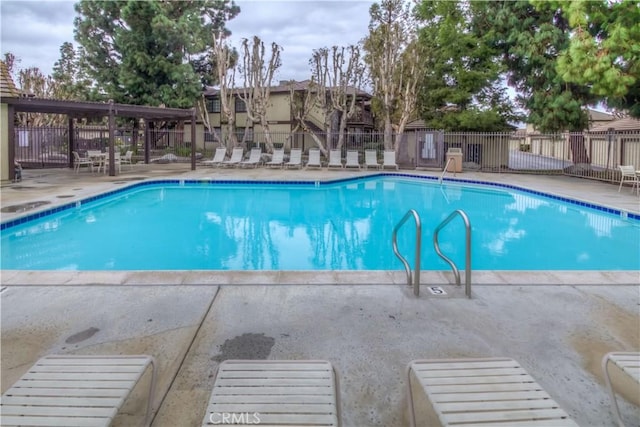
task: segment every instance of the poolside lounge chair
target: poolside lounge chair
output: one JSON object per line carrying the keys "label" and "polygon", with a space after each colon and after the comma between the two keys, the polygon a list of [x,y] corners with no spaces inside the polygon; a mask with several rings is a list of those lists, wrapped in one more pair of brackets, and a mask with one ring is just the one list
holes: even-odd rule
{"label": "poolside lounge chair", "polygon": [[640,192],[640,179],[633,165],[618,165],[621,172],[621,178],[619,187],[618,191],[619,193],[625,181],[626,182],[632,182],[631,190],[633,191],[634,187],[636,187],[636,192]]}
{"label": "poolside lounge chair", "polygon": [[356,168],[361,169],[361,166],[359,162],[359,155],[358,151],[347,151],[346,156],[346,162],[344,166],[346,168]]}
{"label": "poolside lounge chair", "polygon": [[617,370],[616,374],[624,374],[619,378],[621,382],[627,380],[630,384],[631,394],[640,400],[640,352],[612,352],[606,354],[602,360],[602,367],[605,379],[606,385],[610,395],[613,411],[617,422],[620,427],[624,427],[624,425],[617,402],[610,369],[611,365]]}
{"label": "poolside lounge chair", "polygon": [[291,149],[290,154],[289,161],[285,163],[284,164],[285,168],[301,168],[302,166],[302,149]]}
{"label": "poolside lounge chair", "polygon": [[365,150],[365,169],[372,167],[376,169],[380,169],[381,165],[378,163],[377,156],[377,151],[375,150]]}
{"label": "poolside lounge chair", "polygon": [[202,425],[207,426],[220,424],[222,414],[235,414],[246,419],[235,420],[235,424],[281,426],[338,426],[340,421],[337,377],[331,364],[326,361],[298,360],[227,360],[220,364]]}
{"label": "poolside lounge chair", "polygon": [[330,169],[335,168],[343,168],[344,166],[342,162],[341,155],[341,150],[330,150],[329,157],[329,162],[326,166]]}
{"label": "poolside lounge chair", "polygon": [[396,156],[395,151],[385,151],[384,153],[383,160],[382,169],[391,168],[393,168],[397,170],[399,169],[398,165],[396,163]]}
{"label": "poolside lounge chair", "polygon": [[132,159],[133,151],[129,150],[127,151],[126,151],[125,155],[121,157],[120,161],[121,165],[129,164],[129,169],[131,169],[132,165]]}
{"label": "poolside lounge chair", "polygon": [[250,152],[249,159],[240,162],[239,165],[243,167],[257,167],[261,161],[262,153],[262,149],[260,148],[252,148]]}
{"label": "poolside lounge chair", "polygon": [[226,154],[226,148],[222,147],[218,148],[217,147],[213,158],[212,159],[203,161],[202,164],[207,165],[215,166],[219,167],[223,162],[225,158]]}
{"label": "poolside lounge chair", "polygon": [[87,426],[109,426],[127,398],[149,367],[151,367],[151,377],[147,402],[145,425],[150,423],[151,406],[156,380],[155,363],[153,358],[147,355],[125,356],[98,356],[50,355],[39,360],[12,386],[2,396],[0,403],[0,425],[6,426],[10,425]]}
{"label": "poolside lounge chair", "polygon": [[92,159],[88,157],[80,157],[78,152],[74,151],[72,151],[72,152],[74,159],[74,167],[75,173],[78,173],[81,166],[84,165],[88,166],[87,170],[88,169],[90,168],[93,173],[93,169],[94,163]]}
{"label": "poolside lounge chair", "polygon": [[321,154],[320,150],[316,149],[310,149],[308,154],[308,158],[307,162],[305,166],[307,168],[312,167],[316,167],[320,168],[322,167],[321,158]]}
{"label": "poolside lounge chair", "polygon": [[242,160],[244,153],[244,149],[240,147],[238,147],[233,149],[230,159],[223,161],[221,164],[226,167],[228,166],[232,166],[234,167],[238,165]]}
{"label": "poolside lounge chair", "polygon": [[411,427],[416,425],[416,418],[412,388],[412,378],[416,378],[430,403],[426,408],[431,417],[428,424],[421,423],[420,425],[431,425],[436,422],[435,415],[443,426],[489,425],[494,426],[569,426],[574,427],[578,426],[515,360],[505,358],[483,358],[479,359],[437,359],[412,361],[407,368],[407,385]]}
{"label": "poolside lounge chair", "polygon": [[265,163],[266,166],[271,167],[282,167],[284,163],[284,150],[283,148],[281,149],[274,149],[271,160]]}
{"label": "poolside lounge chair", "polygon": [[[113,162],[114,160],[114,165],[118,172],[119,174],[121,171],[121,156],[119,152],[115,152]],[[109,169],[110,159],[108,153],[106,153],[103,158],[102,161],[101,166],[105,175],[107,172],[108,167]],[[100,173],[100,168],[99,166],[98,173]]]}

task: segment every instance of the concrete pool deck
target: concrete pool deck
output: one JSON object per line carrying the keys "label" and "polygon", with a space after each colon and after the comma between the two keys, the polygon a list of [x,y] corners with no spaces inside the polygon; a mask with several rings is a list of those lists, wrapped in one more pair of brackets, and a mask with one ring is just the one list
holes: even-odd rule
{"label": "concrete pool deck", "polygon": [[[450,274],[437,272],[423,274],[421,295],[416,299],[401,272],[98,272],[33,272],[1,271],[1,369],[2,393],[40,357],[54,353],[105,354],[152,354],[158,361],[159,382],[154,401],[154,426],[199,426],[213,383],[216,364],[228,358],[285,359],[327,359],[337,368],[340,385],[343,426],[407,426],[405,366],[411,359],[430,358],[507,356],[516,359],[581,426],[615,426],[599,363],[607,351],[640,351],[640,274],[636,272],[474,272],[472,300],[466,299],[462,291],[450,284]],[[77,200],[147,178],[209,179],[329,179],[364,174],[351,171],[283,171],[260,168],[243,170],[202,168],[192,172],[187,165],[138,165],[116,177],[64,170],[25,170],[25,180],[1,187],[2,208],[42,200],[50,203],[40,209]],[[471,173],[465,172],[459,178],[503,182],[640,213],[639,198],[627,188],[618,193],[615,185],[567,177]],[[629,426],[640,426],[640,407],[622,400],[621,411]],[[132,405],[115,425],[128,425],[143,413],[143,405]],[[426,284],[440,284],[448,294],[440,297],[429,294]],[[21,214],[2,213],[2,222]],[[439,175],[433,172],[400,171],[412,174]]]}

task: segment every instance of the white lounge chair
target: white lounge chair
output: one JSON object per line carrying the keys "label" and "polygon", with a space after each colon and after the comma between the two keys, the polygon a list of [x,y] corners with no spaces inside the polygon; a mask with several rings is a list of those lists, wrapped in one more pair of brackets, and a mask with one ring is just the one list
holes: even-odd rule
{"label": "white lounge chair", "polygon": [[[118,173],[121,173],[121,156],[119,152],[115,152],[114,155],[113,162],[114,160],[114,167],[117,169]],[[110,158],[108,154],[109,153],[106,153],[103,158],[101,166],[103,170],[104,173],[106,174],[110,164]],[[98,173],[100,173],[100,168],[99,166]]]}
{"label": "white lounge chair", "polygon": [[212,159],[203,161],[202,164],[205,165],[215,166],[219,167],[223,162],[225,158],[226,154],[226,148],[222,147],[218,148],[217,147],[213,158]]}
{"label": "white lounge chair", "polygon": [[621,172],[621,178],[619,187],[618,192],[620,192],[624,182],[632,182],[631,190],[633,191],[634,187],[636,187],[636,192],[640,192],[640,179],[633,165],[618,165]]}
{"label": "white lounge chair", "polygon": [[610,370],[610,366],[614,366],[618,371],[623,374],[620,379],[630,380],[631,394],[640,400],[640,352],[612,352],[606,354],[602,360],[602,367],[606,385],[610,395],[613,411],[617,422],[620,427],[624,427],[625,425],[622,419],[617,402]]}
{"label": "white lounge chair", "polygon": [[480,359],[447,359],[415,360],[408,365],[407,374],[408,400],[411,426],[416,426],[416,418],[412,388],[412,379],[415,378],[431,404],[428,424],[421,422],[420,425],[431,425],[436,422],[435,415],[443,426],[489,425],[494,427],[531,426],[578,427],[576,423],[570,419],[568,415],[516,361],[506,358],[482,358]]}
{"label": "white lounge chair", "polygon": [[377,151],[375,150],[365,150],[365,169],[367,169],[371,167],[379,170],[381,166],[377,159]]}
{"label": "white lounge chair", "polygon": [[346,162],[344,166],[346,168],[356,168],[361,169],[361,166],[359,160],[359,155],[358,151],[347,151],[346,156]]}
{"label": "white lounge chair", "polygon": [[262,155],[262,149],[260,148],[252,148],[248,159],[239,163],[240,166],[245,167],[256,167],[260,164]]}
{"label": "white lounge chair", "polygon": [[285,168],[301,168],[302,166],[302,149],[291,149],[290,154],[289,161],[285,163],[284,164]]}
{"label": "white lounge chair", "polygon": [[344,166],[342,162],[341,154],[341,150],[337,149],[338,150],[330,150],[329,155],[329,162],[326,166],[330,169],[335,168],[343,168]]}
{"label": "white lounge chair", "polygon": [[151,404],[155,388],[156,376],[154,359],[148,355],[125,356],[95,356],[51,355],[39,360],[14,384],[3,394],[0,403],[0,425],[95,426],[109,426],[127,398],[149,367],[151,368],[151,377],[145,417],[145,426],[150,424]]}
{"label": "white lounge chair", "polygon": [[126,151],[125,155],[121,157],[120,161],[121,165],[125,165],[127,164],[129,165],[129,169],[131,169],[132,165],[132,159],[133,151],[129,150],[127,151]]}
{"label": "white lounge chair", "polygon": [[396,163],[396,156],[395,151],[384,151],[382,169],[391,168],[393,168],[397,170],[399,169],[398,165]]}
{"label": "white lounge chair", "polygon": [[203,426],[220,425],[222,414],[234,414],[245,419],[236,419],[234,424],[280,426],[339,426],[340,421],[337,377],[331,364],[327,361],[285,360],[228,360],[221,363],[218,369],[214,385],[202,424]]}
{"label": "white lounge chair", "polygon": [[234,167],[238,165],[242,160],[244,153],[244,149],[240,147],[238,147],[233,149],[230,159],[223,161],[221,164],[226,167],[228,166],[232,166]]}
{"label": "white lounge chair", "polygon": [[266,166],[271,167],[282,167],[284,163],[284,148],[280,149],[274,149],[271,160],[265,163]]}
{"label": "white lounge chair", "polygon": [[78,152],[74,151],[72,151],[72,152],[74,159],[74,167],[75,173],[78,173],[81,166],[85,165],[89,167],[87,169],[91,168],[91,172],[93,172],[94,161],[91,158],[87,157],[80,157]]}
{"label": "white lounge chair", "polygon": [[322,167],[321,158],[321,154],[320,150],[316,149],[310,149],[308,153],[308,158],[307,162],[305,166],[307,168],[312,167],[316,167],[320,168]]}

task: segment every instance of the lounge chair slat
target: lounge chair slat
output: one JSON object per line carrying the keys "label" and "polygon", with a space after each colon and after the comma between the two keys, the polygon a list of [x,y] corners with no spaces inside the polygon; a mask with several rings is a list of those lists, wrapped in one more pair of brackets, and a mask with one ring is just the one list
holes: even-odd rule
{"label": "lounge chair slat", "polygon": [[259,413],[285,413],[331,414],[335,408],[332,403],[316,404],[292,404],[287,401],[283,401],[278,403],[237,403],[231,404],[227,403],[223,404],[218,403],[210,405],[208,410],[212,412],[227,413],[235,412],[240,413],[252,411]]}
{"label": "lounge chair slat", "polygon": [[129,390],[136,383],[133,381],[66,381],[62,380],[58,381],[54,380],[50,381],[44,380],[28,380],[24,381],[20,381],[14,386],[25,388],[54,388],[63,389],[67,388],[82,389],[120,389]]}
{"label": "lounge chair slat", "polygon": [[[297,403],[304,404],[333,404],[335,401],[334,395],[330,394],[320,395],[322,394],[314,394],[312,395],[287,395],[283,396],[275,395],[245,395],[242,400],[242,404],[259,404],[282,403],[283,399],[286,399],[286,403],[293,404]],[[218,404],[237,403],[237,397],[233,395],[217,395],[211,399],[212,403]]]}
{"label": "lounge chair slat", "polygon": [[455,370],[459,369],[463,370],[470,369],[493,368],[520,368],[519,365],[511,360],[494,360],[490,361],[475,361],[467,363],[455,362],[445,363],[447,362],[413,362],[414,370],[418,371],[425,370]]}
{"label": "lounge chair slat", "polygon": [[330,414],[326,415],[322,414],[259,414],[260,422],[259,426],[265,423],[279,425],[304,426],[332,426],[336,425],[336,414]]}
{"label": "lounge chair slat", "polygon": [[471,369],[447,370],[419,371],[422,378],[440,378],[463,377],[486,376],[507,375],[505,376],[518,375],[526,375],[526,371],[516,368],[504,368],[500,369]]}
{"label": "lounge chair slat", "polygon": [[328,365],[320,363],[302,363],[294,365],[283,363],[274,363],[270,364],[264,363],[252,363],[245,366],[235,363],[231,363],[225,366],[225,372],[234,370],[249,371],[275,371],[279,370],[290,371],[322,371],[331,372],[331,368]]}
{"label": "lounge chair slat", "polygon": [[[602,367],[606,385],[610,398],[614,415],[619,426],[624,426],[624,424],[617,401],[613,383],[609,373],[610,363],[616,366],[632,380],[636,382],[635,386],[640,387],[640,358],[640,352],[612,352],[604,355],[602,362]],[[640,186],[637,190],[640,191]]]}
{"label": "lounge chair slat", "polygon": [[549,420],[549,425],[553,425],[553,420],[560,419],[568,415],[561,409],[549,408],[551,409],[531,410],[497,411],[497,412],[490,411],[474,412],[466,412],[451,414],[444,414],[442,417],[446,424],[452,425],[470,422],[491,422],[539,420]]}
{"label": "lounge chair slat", "polygon": [[147,365],[149,359],[139,358],[130,358],[132,359],[114,357],[113,359],[109,358],[87,357],[71,357],[66,359],[64,358],[48,356],[40,360],[33,366],[50,365],[89,365],[112,366],[124,365],[137,366]]}
{"label": "lounge chair slat", "polygon": [[42,373],[48,372],[53,373],[57,372],[72,373],[111,373],[115,372],[120,373],[137,373],[140,369],[139,365],[126,365],[110,366],[88,365],[75,366],[71,365],[44,365],[39,366],[38,371]]}
{"label": "lounge chair slat", "polygon": [[71,407],[49,406],[30,406],[8,405],[3,404],[2,409],[2,414],[6,415],[41,416],[58,416],[81,417],[94,417],[113,418],[117,412],[116,408],[95,407]]}
{"label": "lounge chair slat", "polygon": [[534,382],[532,383],[517,383],[495,384],[496,383],[488,384],[448,385],[430,386],[429,388],[430,392],[434,394],[457,393],[476,393],[512,391],[520,391],[543,390],[538,384]]}
{"label": "lounge chair slat", "polygon": [[36,389],[27,387],[25,388],[17,388],[13,387],[6,392],[3,396],[7,395],[14,396],[52,396],[75,397],[81,397],[85,396],[90,397],[118,397],[122,395],[122,389],[97,389],[75,388],[38,388]]}
{"label": "lounge chair slat", "polygon": [[516,421],[495,422],[483,423],[469,423],[459,424],[460,427],[579,427],[577,423],[570,419],[566,418],[562,419],[556,419],[551,423],[547,420],[538,420]]}
{"label": "lounge chair slat", "polygon": [[28,372],[21,378],[24,380],[59,380],[63,381],[80,380],[84,382],[89,381],[135,381],[137,372],[87,372],[83,373],[73,372]]}
{"label": "lounge chair slat", "polygon": [[223,394],[236,394],[241,395],[245,394],[258,395],[265,394],[292,395],[301,394],[312,395],[316,394],[325,395],[331,394],[332,391],[330,387],[303,387],[299,386],[291,387],[275,387],[264,386],[260,387],[215,387],[214,389],[216,393]]}
{"label": "lounge chair slat", "polygon": [[505,410],[528,409],[557,408],[558,404],[554,401],[550,399],[528,399],[526,400],[519,400],[483,402],[467,402],[439,403],[439,409],[444,413],[466,411],[486,411]]}
{"label": "lounge chair slat", "polygon": [[506,375],[502,376],[487,376],[465,377],[442,377],[423,379],[420,381],[431,386],[440,385],[471,384],[505,383],[528,382],[536,382],[533,378],[528,375]]}
{"label": "lounge chair slat", "polygon": [[54,418],[50,417],[33,417],[11,416],[6,416],[2,415],[0,418],[0,423],[3,427],[20,426],[44,426],[51,427],[55,426],[68,427],[98,427],[110,425],[111,419],[103,419],[92,417],[81,418],[77,417],[58,417]]}
{"label": "lounge chair slat", "polygon": [[281,370],[259,371],[237,371],[225,370],[223,378],[299,378],[322,378],[331,379],[331,372],[324,370]]}
{"label": "lounge chair slat", "polygon": [[227,386],[297,386],[320,387],[331,387],[331,382],[324,378],[315,379],[313,378],[239,378],[221,378],[218,385],[222,387]]}
{"label": "lounge chair slat", "polygon": [[101,407],[116,407],[120,405],[122,398],[102,397],[46,397],[30,396],[26,397],[22,396],[5,396],[2,397],[3,410],[4,412],[4,405],[24,405],[47,406],[53,406],[72,407],[76,406]]}
{"label": "lounge chair slat", "polygon": [[462,402],[485,401],[517,400],[526,399],[544,399],[549,397],[545,391],[540,390],[540,391],[504,392],[482,393],[473,393],[465,394],[461,393],[441,394],[432,395],[432,400],[437,403],[446,402]]}

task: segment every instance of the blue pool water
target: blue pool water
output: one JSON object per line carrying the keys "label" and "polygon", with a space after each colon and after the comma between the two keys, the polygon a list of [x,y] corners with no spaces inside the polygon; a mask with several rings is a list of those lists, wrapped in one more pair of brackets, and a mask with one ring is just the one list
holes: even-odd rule
{"label": "blue pool water", "polygon": [[[1,239],[1,269],[29,270],[402,270],[402,265],[392,252],[392,229],[409,209],[415,209],[421,217],[423,229],[422,270],[446,270],[450,268],[435,253],[432,242],[434,229],[454,210],[461,209],[467,213],[472,226],[472,266],[474,270],[640,270],[640,223],[638,219],[516,189],[454,183],[404,177],[381,176],[323,184],[181,182],[143,183],[102,198],[84,202],[68,209],[20,224],[4,224]],[[463,269],[464,265],[464,225],[458,217],[439,233],[441,250]],[[414,226],[411,220],[398,233],[400,251],[413,263]]]}

